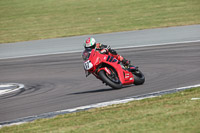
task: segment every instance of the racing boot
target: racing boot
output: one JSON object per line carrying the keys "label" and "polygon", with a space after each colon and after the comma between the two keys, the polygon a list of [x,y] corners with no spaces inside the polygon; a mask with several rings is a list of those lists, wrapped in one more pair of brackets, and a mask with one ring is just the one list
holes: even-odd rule
{"label": "racing boot", "polygon": [[131,61],[127,60],[124,58],[122,61],[122,63],[126,69],[129,68],[130,62]]}

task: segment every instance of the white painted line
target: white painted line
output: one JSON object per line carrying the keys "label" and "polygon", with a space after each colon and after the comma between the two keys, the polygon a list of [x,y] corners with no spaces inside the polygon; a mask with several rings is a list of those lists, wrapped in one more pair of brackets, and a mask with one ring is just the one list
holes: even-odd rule
{"label": "white painted line", "polygon": [[0,84],[0,87],[10,87],[14,85],[8,84]]}
{"label": "white painted line", "polygon": [[[0,84],[0,96],[6,94],[14,92],[20,90],[25,87],[23,84],[13,83],[3,83],[5,84]],[[12,87],[13,86],[17,88],[5,88],[8,87]],[[1,87],[4,87],[4,89],[1,89]]]}
{"label": "white painted line", "polygon": [[191,100],[200,100],[200,98],[191,98]]}
{"label": "white painted line", "polygon": [[57,111],[55,113],[70,112],[75,112],[79,110],[84,110],[94,108],[106,107],[106,106],[118,104],[125,103],[136,100],[140,100],[148,98],[152,98],[156,96],[148,96],[150,97],[147,97],[143,98],[145,97],[141,98],[130,98],[119,100],[117,100],[105,102],[95,104],[83,106],[71,109],[69,109]]}
{"label": "white painted line", "polygon": [[[200,42],[200,40],[194,40],[192,41],[185,41],[175,42],[163,43],[153,44],[141,45],[133,46],[119,47],[115,47],[112,49],[119,49],[132,48],[147,47],[155,46],[166,45],[174,44],[189,43]],[[0,60],[7,59],[14,59],[18,58],[33,57],[41,56],[52,55],[65,54],[76,53],[84,51],[82,50],[75,50],[75,51],[59,52],[53,53],[37,54],[30,55],[20,56],[10,57],[0,58]]]}
{"label": "white painted line", "polygon": [[11,91],[13,89],[7,89],[1,90],[0,88],[0,95],[3,94],[4,94],[8,91]]}
{"label": "white painted line", "polygon": [[200,84],[196,84],[198,85],[192,85],[190,86],[177,88],[177,90],[182,90],[186,88],[189,89],[189,88],[193,88],[200,87]]}
{"label": "white painted line", "polygon": [[78,51],[74,51],[60,52],[52,53],[40,54],[36,54],[30,55],[20,56],[10,57],[0,58],[0,60],[9,59],[15,59],[20,58],[33,57],[41,56],[52,55],[65,54],[75,53],[82,52],[82,50],[76,50]]}
{"label": "white painted line", "polygon": [[15,123],[4,125],[4,126],[0,125],[0,128],[4,127],[5,126],[7,126],[18,125],[23,124],[27,122],[17,122],[19,123]]}
{"label": "white painted line", "polygon": [[187,41],[173,42],[165,43],[151,44],[144,45],[134,46],[130,46],[122,47],[118,47],[115,49],[119,49],[132,48],[142,47],[155,46],[165,45],[176,44],[187,43],[191,43],[200,42],[200,40],[194,40],[192,41]]}
{"label": "white painted line", "polygon": [[53,117],[60,114],[65,114],[75,112],[91,109],[93,108],[106,107],[106,106],[118,104],[125,103],[136,100],[140,100],[150,98],[157,97],[166,94],[168,94],[183,90],[198,87],[200,87],[200,84],[196,84],[198,85],[187,86],[178,88],[170,89],[162,91],[155,92],[142,95],[141,95],[130,97],[123,99],[119,99],[111,101],[105,102],[89,105],[78,107],[70,109],[63,110],[52,112],[47,113],[39,115],[33,116],[29,116],[24,118],[16,119],[18,120],[9,121],[1,123],[0,124],[0,128],[4,126],[19,124],[29,122],[38,119],[44,118],[48,118]]}

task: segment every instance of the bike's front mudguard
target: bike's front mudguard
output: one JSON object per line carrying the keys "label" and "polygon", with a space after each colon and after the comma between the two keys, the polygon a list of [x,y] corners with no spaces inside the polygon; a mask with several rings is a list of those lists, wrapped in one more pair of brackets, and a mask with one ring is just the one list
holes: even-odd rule
{"label": "bike's front mudguard", "polygon": [[111,72],[107,67],[103,67],[101,68],[96,72],[98,73],[102,70],[103,70],[109,74],[111,74]]}
{"label": "bike's front mudguard", "polygon": [[[132,84],[134,83],[134,79],[132,73],[128,71],[121,68],[120,72],[119,70],[120,68],[117,69],[116,67],[115,69],[118,75],[120,81],[123,85],[127,85]],[[100,68],[97,72],[97,73],[102,70],[103,70],[109,74],[111,74],[111,72],[107,67],[104,67]]]}

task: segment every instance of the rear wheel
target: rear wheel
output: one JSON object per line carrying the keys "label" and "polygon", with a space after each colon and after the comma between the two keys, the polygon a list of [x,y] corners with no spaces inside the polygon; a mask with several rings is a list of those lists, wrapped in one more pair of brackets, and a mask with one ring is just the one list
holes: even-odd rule
{"label": "rear wheel", "polygon": [[132,71],[132,73],[134,77],[134,84],[137,85],[141,85],[145,82],[145,78],[142,72],[138,69],[134,70],[136,71]]}
{"label": "rear wheel", "polygon": [[104,70],[101,70],[99,73],[99,75],[103,82],[104,82],[111,87],[115,89],[119,89],[122,88],[122,85],[117,75],[117,73],[113,70],[114,69],[108,68],[111,72],[111,74],[106,73]]}

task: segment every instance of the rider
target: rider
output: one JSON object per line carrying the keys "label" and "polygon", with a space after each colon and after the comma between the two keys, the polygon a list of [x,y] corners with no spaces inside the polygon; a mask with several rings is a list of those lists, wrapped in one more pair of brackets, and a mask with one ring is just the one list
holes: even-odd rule
{"label": "rider", "polygon": [[123,63],[124,66],[127,67],[130,65],[130,61],[125,59],[125,58],[118,54],[117,53],[115,50],[111,49],[112,48],[108,45],[105,45],[100,43],[96,43],[95,39],[93,38],[88,38],[84,43],[84,47],[87,48],[95,49],[99,51],[100,51],[101,54],[108,54],[114,57]]}

